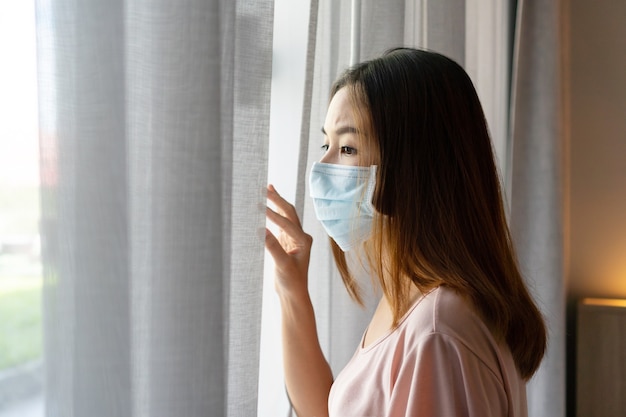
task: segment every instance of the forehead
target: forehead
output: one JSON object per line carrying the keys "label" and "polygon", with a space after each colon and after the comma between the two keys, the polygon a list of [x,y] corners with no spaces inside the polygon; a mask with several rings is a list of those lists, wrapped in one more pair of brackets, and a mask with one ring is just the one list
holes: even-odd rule
{"label": "forehead", "polygon": [[327,131],[330,129],[335,130],[340,127],[350,126],[355,127],[355,114],[352,101],[348,89],[344,86],[333,96],[328,107],[324,126]]}
{"label": "forehead", "polygon": [[378,163],[378,146],[374,137],[369,114],[367,106],[360,101],[355,100],[352,90],[348,87],[343,87],[336,92],[329,104],[323,129],[328,138],[331,142],[343,138],[353,138],[359,140],[353,144],[359,147],[359,155],[361,162],[365,165]]}

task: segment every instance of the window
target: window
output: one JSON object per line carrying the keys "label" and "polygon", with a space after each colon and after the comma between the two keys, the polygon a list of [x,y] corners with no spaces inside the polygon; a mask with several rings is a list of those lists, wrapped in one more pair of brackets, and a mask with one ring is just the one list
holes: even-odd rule
{"label": "window", "polygon": [[42,370],[42,310],[41,297],[42,277],[39,246],[39,190],[36,56],[34,2],[4,2],[0,7],[0,49],[5,60],[0,68],[0,149],[0,318],[0,413],[0,417],[34,417],[43,415]]}

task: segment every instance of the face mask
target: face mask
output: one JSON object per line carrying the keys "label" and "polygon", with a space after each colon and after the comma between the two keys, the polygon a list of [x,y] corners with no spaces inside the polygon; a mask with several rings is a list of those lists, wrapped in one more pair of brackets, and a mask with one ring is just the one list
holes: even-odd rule
{"label": "face mask", "polygon": [[374,210],[372,200],[376,178],[376,166],[365,167],[330,164],[315,162],[312,167],[309,180],[310,194],[313,200],[316,215],[328,234],[339,246],[345,253],[367,239],[371,232]]}

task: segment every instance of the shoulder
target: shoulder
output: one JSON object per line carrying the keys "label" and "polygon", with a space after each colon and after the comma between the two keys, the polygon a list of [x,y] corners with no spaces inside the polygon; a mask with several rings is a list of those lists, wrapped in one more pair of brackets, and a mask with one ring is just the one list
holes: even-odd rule
{"label": "shoulder", "polygon": [[508,349],[497,342],[469,302],[452,290],[445,287],[440,287],[427,294],[411,308],[398,329],[402,335],[396,348],[396,353],[402,352],[402,360],[397,360],[397,366],[392,373],[395,390],[399,397],[395,405],[400,409],[412,411],[402,415],[451,415],[476,416],[525,415],[525,387],[516,370]]}
{"label": "shoulder", "polygon": [[498,361],[500,347],[485,324],[468,301],[454,290],[441,286],[431,291],[418,301],[407,314],[406,319],[402,324],[407,343],[408,349],[418,349],[427,345],[432,345],[433,341],[437,339],[437,345],[454,346],[457,351],[473,356],[494,372],[500,367]]}
{"label": "shoulder", "polygon": [[428,292],[411,307],[405,316],[405,318],[401,325],[406,326],[407,331],[416,330],[426,333],[438,333],[447,334],[453,336],[467,334],[470,330],[481,332],[488,331],[487,327],[476,313],[470,303],[454,290],[443,286],[440,286]]}

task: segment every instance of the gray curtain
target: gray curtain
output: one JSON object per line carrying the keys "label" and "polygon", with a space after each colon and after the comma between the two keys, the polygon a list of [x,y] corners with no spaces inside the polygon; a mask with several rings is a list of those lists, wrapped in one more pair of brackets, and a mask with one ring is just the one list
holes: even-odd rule
{"label": "gray curtain", "polygon": [[511,111],[511,230],[517,247],[520,264],[547,322],[549,339],[547,354],[538,372],[528,384],[529,416],[548,417],[565,416],[565,370],[566,364],[564,248],[564,189],[563,166],[565,139],[563,135],[562,80],[562,2],[550,0],[520,0],[517,6]]}
{"label": "gray curtain", "polygon": [[42,244],[45,276],[44,303],[45,318],[46,412],[47,416],[256,416],[263,243],[257,232],[265,214],[256,207],[264,201],[268,126],[273,10],[272,1],[187,0],[179,2],[137,0],[37,1],[42,183]]}

